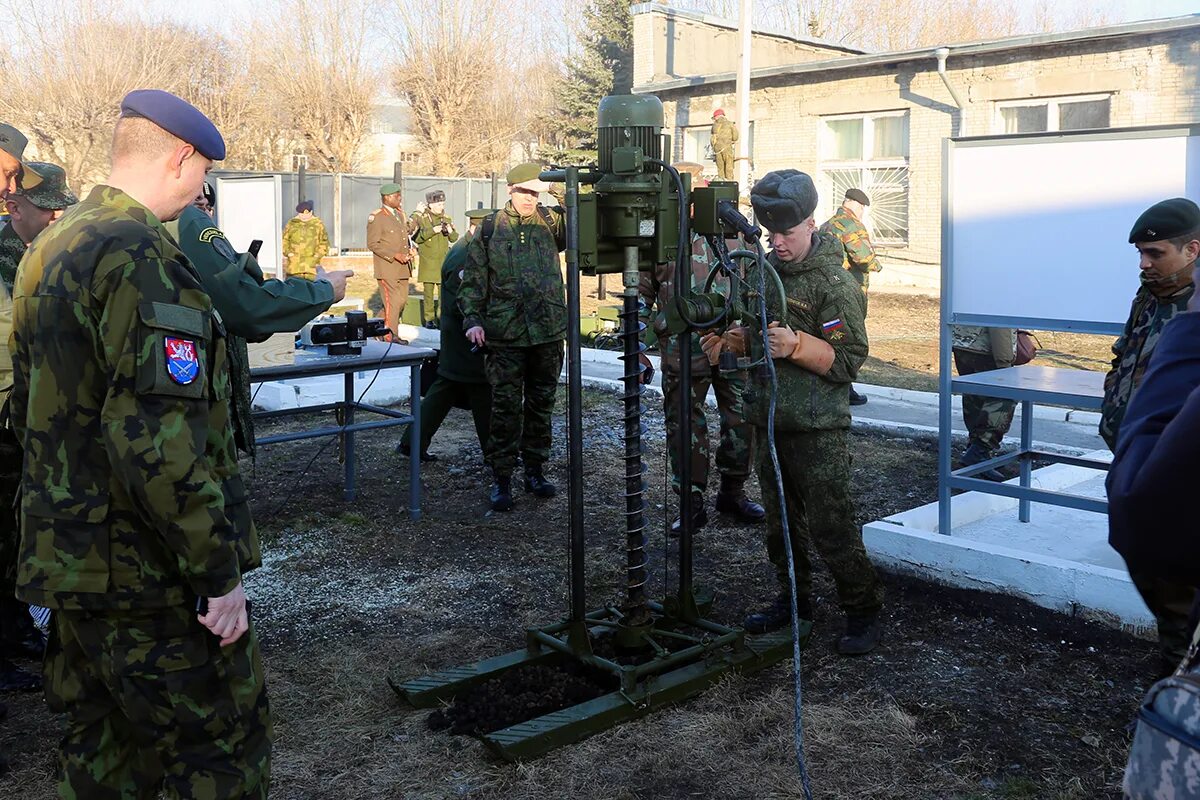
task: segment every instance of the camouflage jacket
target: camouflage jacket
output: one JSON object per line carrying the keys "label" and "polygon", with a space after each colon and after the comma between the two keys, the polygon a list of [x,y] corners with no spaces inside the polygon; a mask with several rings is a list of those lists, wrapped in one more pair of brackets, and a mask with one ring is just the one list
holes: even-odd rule
{"label": "camouflage jacket", "polygon": [[17,267],[26,250],[26,245],[13,229],[10,221],[0,231],[0,281],[11,294],[13,288]]}
{"label": "camouflage jacket", "polygon": [[1170,298],[1158,298],[1145,287],[1140,288],[1135,296],[1129,317],[1122,333],[1112,347],[1114,357],[1105,379],[1099,433],[1111,449],[1115,449],[1121,423],[1131,397],[1139,384],[1166,323],[1184,311],[1194,291],[1194,286],[1190,283]]}
{"label": "camouflage jacket", "polygon": [[[783,321],[794,330],[822,338],[834,348],[834,361],[828,374],[819,376],[785,359],[775,359],[778,381],[776,429],[781,432],[802,432],[850,428],[848,386],[856,377],[868,354],[868,343],[861,290],[843,268],[843,252],[840,242],[832,236],[814,233],[814,243],[808,255],[801,261],[781,264],[773,251],[767,259],[779,274],[787,297],[787,311],[778,308],[777,293],[771,290],[771,280],[766,280],[769,318]],[[753,371],[753,391],[747,401],[746,419],[757,426],[766,427],[769,412],[770,378]],[[751,331],[751,354],[762,356],[761,331]],[[757,267],[752,267],[747,276],[748,285],[758,286]]]}
{"label": "camouflage jacket", "polygon": [[230,387],[224,330],[196,273],[155,216],[123,191],[102,185],[39,237],[27,253],[14,295],[12,421],[24,451],[18,598],[55,609],[149,609],[195,602],[195,598],[227,595],[260,560],[259,545],[239,473],[230,418]]}
{"label": "camouflage jacket", "polygon": [[469,383],[486,383],[487,379],[484,370],[484,359],[482,353],[471,351],[471,346],[464,333],[462,317],[457,304],[458,293],[462,282],[460,275],[466,263],[466,251],[472,235],[468,234],[451,248],[443,263],[442,286],[442,310],[440,322],[441,333],[438,366],[438,374],[448,380]]}
{"label": "camouflage jacket", "polygon": [[561,340],[566,337],[565,287],[558,253],[566,218],[551,209],[549,226],[538,211],[529,217],[521,218],[509,203],[494,215],[494,229],[487,244],[480,231],[467,246],[467,262],[458,296],[464,331],[478,325],[483,325],[488,342],[506,346],[530,346]]}
{"label": "camouflage jacket", "polygon": [[867,230],[861,221],[844,207],[840,207],[835,214],[820,227],[820,233],[831,234],[840,240],[844,249],[844,266],[865,291],[869,285],[869,273],[881,271],[881,266],[872,247]]}
{"label": "camouflage jacket", "polygon": [[1003,366],[1011,366],[1016,353],[1016,329],[1008,328],[993,328],[978,326],[952,325],[952,349],[965,351],[993,356],[997,363]]}
{"label": "camouflage jacket", "polygon": [[249,355],[246,341],[263,341],[275,333],[295,331],[333,304],[333,286],[327,281],[312,281],[296,278],[286,280],[266,279],[256,261],[251,258],[243,260],[207,214],[193,206],[187,206],[176,221],[166,223],[165,227],[196,270],[206,291],[229,334],[227,345],[230,373],[233,389],[233,419],[237,446],[244,452],[254,456],[254,435],[251,406]]}
{"label": "camouflage jacket", "polygon": [[714,153],[733,152],[733,143],[738,140],[738,134],[736,126],[732,121],[723,116],[719,116],[713,123],[711,129],[711,146]]}
{"label": "camouflage jacket", "polygon": [[[418,248],[418,281],[425,283],[441,283],[442,265],[451,244],[458,240],[459,234],[453,227],[450,217],[444,214],[437,215],[428,209],[413,215],[412,220],[417,225],[413,238]],[[448,233],[443,234],[439,228],[444,224],[448,227]]]}
{"label": "camouflage jacket", "polygon": [[306,221],[294,216],[285,226],[282,242],[282,253],[287,260],[286,271],[290,274],[310,272],[314,273],[322,258],[328,254],[329,242],[324,224],[319,218],[313,217]]}
{"label": "camouflage jacket", "polygon": [[[638,316],[657,337],[662,369],[677,371],[680,365],[678,337],[666,335],[666,309],[674,296],[675,262],[659,265],[654,271],[640,273],[638,290],[642,303]],[[706,281],[715,261],[715,256],[704,237],[692,234],[692,278],[689,290],[703,293]],[[700,347],[700,333],[692,333],[692,370],[708,370],[708,362]],[[728,295],[728,279],[721,278],[714,282],[713,290]]]}

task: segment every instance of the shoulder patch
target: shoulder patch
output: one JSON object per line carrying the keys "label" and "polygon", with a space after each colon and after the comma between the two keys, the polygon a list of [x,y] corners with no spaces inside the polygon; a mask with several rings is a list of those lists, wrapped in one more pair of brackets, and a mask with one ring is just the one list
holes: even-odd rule
{"label": "shoulder patch", "polygon": [[236,262],[238,259],[238,255],[222,232],[217,227],[209,227],[202,230],[198,237],[200,242],[210,244],[217,253],[223,258],[231,262]]}
{"label": "shoulder patch", "polygon": [[829,341],[838,341],[846,337],[843,320],[839,317],[822,323],[822,333]]}
{"label": "shoulder patch", "polygon": [[376,217],[376,213],[372,213],[368,215],[368,223],[373,222]]}

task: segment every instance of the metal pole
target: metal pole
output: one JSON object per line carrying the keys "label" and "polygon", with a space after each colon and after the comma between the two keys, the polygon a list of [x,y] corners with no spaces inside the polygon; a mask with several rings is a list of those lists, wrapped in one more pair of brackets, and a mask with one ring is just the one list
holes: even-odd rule
{"label": "metal pole", "polygon": [[597,299],[602,300],[606,299],[605,275],[602,273],[597,275]]}
{"label": "metal pole", "polygon": [[491,175],[491,209],[499,209],[499,195],[498,176],[494,171]]}
{"label": "metal pole", "polygon": [[342,199],[343,195],[342,190],[342,175],[340,172],[334,174],[333,178],[334,182],[333,189],[334,194],[333,203],[333,245],[336,255],[340,255],[342,251],[341,247],[342,231]]}
{"label": "metal pole", "polygon": [[402,186],[403,176],[403,169],[402,162],[396,160],[393,165],[393,182]]}
{"label": "metal pole", "polygon": [[[566,171],[565,200],[567,219],[566,252],[567,286],[567,361],[568,371],[567,394],[568,480],[571,618],[572,622],[583,623],[586,612],[586,594],[585,547],[583,509],[583,443],[582,426],[580,306],[580,287],[578,263],[578,168],[569,166]],[[496,188],[496,177],[493,173],[492,180],[494,203]]]}
{"label": "metal pole", "polygon": [[749,150],[750,114],[750,82],[752,39],[752,0],[740,0],[739,17],[739,33],[740,51],[736,81],[737,119],[739,142],[734,152],[735,159],[740,154],[745,157],[735,160],[735,173],[741,192],[748,192],[749,164],[748,158],[751,154]]}
{"label": "metal pole", "polygon": [[297,183],[297,203],[302,202],[306,199],[306,158],[298,156]]}

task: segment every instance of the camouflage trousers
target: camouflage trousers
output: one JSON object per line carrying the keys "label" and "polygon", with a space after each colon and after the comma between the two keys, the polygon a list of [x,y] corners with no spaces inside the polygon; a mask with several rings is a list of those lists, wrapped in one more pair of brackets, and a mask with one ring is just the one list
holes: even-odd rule
{"label": "camouflage trousers", "polygon": [[15,499],[19,489],[23,455],[22,449],[10,427],[0,424],[0,599],[8,600],[14,597],[19,543],[19,531],[17,514],[14,508]]}
{"label": "camouflage trousers", "polygon": [[[997,450],[1012,424],[1016,405],[1015,401],[983,396],[963,394],[962,398],[963,418],[968,431],[970,443],[978,444],[988,452]],[[999,369],[993,355],[958,349],[953,351],[955,365],[960,376]]]}
{"label": "camouflage trousers", "polygon": [[490,432],[486,457],[495,474],[501,477],[511,476],[516,467],[518,452],[525,469],[539,469],[549,458],[551,443],[551,423],[555,400],[555,394],[563,364],[564,342],[560,341],[525,347],[511,347],[488,344],[489,351],[485,359],[485,372],[492,389]]}
{"label": "camouflage trousers", "polygon": [[[848,615],[871,616],[882,607],[883,588],[863,546],[861,531],[856,525],[850,487],[851,473],[847,430],[830,430],[798,433],[777,433],[775,439],[786,501],[798,596],[805,597],[811,595],[812,565],[809,550],[810,542],[834,578],[842,608]],[[766,541],[769,560],[775,567],[781,586],[788,587],[787,561],[776,480],[764,429],[759,429],[758,474],[767,524]]]}
{"label": "camouflage trousers", "polygon": [[423,317],[425,322],[435,321],[440,319],[440,283],[423,282],[423,296],[424,300]]}
{"label": "camouflage trousers", "polygon": [[731,181],[736,179],[734,163],[735,165],[735,160],[732,146],[730,149],[720,152],[714,154],[719,179]]}
{"label": "camouflage trousers", "polygon": [[[470,410],[479,442],[486,454],[488,445],[492,399],[491,387],[485,383],[471,383],[451,380],[439,375],[421,401],[421,453],[426,451],[438,429],[452,408],[461,408]],[[406,426],[402,440],[411,448],[411,426]]]}
{"label": "camouflage trousers", "polygon": [[[710,449],[705,402],[710,385],[715,393],[719,415],[719,441],[715,461],[723,482],[743,484],[750,474],[755,438],[755,428],[745,421],[742,400],[744,376],[740,373],[726,378],[715,366],[704,370],[692,370],[692,395],[691,480],[694,492],[702,493],[707,489]],[[664,369],[662,378],[666,424],[669,441],[673,488],[679,491],[679,412],[680,376],[677,372]]]}
{"label": "camouflage trousers", "polygon": [[60,797],[92,800],[156,798],[161,789],[171,798],[267,798],[273,731],[254,626],[235,643],[222,649],[217,638],[199,624],[193,610],[181,606],[142,612],[55,612],[45,662],[46,700],[53,710],[66,713],[66,731],[60,743]]}
{"label": "camouflage trousers", "polygon": [[1185,656],[1189,647],[1195,626],[1192,622],[1192,612],[1198,588],[1130,570],[1130,577],[1143,600],[1156,619],[1161,668],[1164,674],[1174,670]]}

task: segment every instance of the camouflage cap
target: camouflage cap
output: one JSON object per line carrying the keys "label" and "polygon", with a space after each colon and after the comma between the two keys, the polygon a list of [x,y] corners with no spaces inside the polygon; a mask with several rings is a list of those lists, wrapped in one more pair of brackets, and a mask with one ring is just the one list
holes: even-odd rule
{"label": "camouflage cap", "polygon": [[849,188],[845,194],[844,199],[858,202],[865,206],[870,206],[871,202],[867,194],[860,189],[856,188]]}
{"label": "camouflage cap", "polygon": [[815,209],[818,201],[818,193],[810,176],[793,168],[769,172],[756,182],[751,191],[751,203],[755,211],[756,221],[771,231],[780,232],[789,230],[810,217]]}
{"label": "camouflage cap", "polygon": [[1200,230],[1200,207],[1194,202],[1186,198],[1178,197],[1162,201],[1152,206],[1140,215],[1129,234],[1129,243],[1159,241],[1183,236]]}
{"label": "camouflage cap", "polygon": [[[10,155],[19,162],[23,164],[23,154],[28,142],[27,137],[15,127],[4,123],[0,123],[0,150]],[[25,171],[21,179],[21,185],[30,188],[37,186],[41,181],[41,176]]]}
{"label": "camouflage cap", "polygon": [[36,174],[40,179],[34,186],[23,180],[16,194],[25,197],[36,207],[46,210],[57,210],[66,208],[77,203],[78,199],[67,183],[64,169],[57,165],[45,162],[29,162],[25,164],[26,174]]}
{"label": "camouflage cap", "polygon": [[402,192],[402,187],[396,183],[385,183],[380,188],[380,195],[385,196]]}
{"label": "camouflage cap", "polygon": [[527,162],[510,169],[506,177],[507,183],[510,187],[542,192],[548,191],[549,187],[548,183],[539,179],[542,168],[540,164],[533,162]]}

